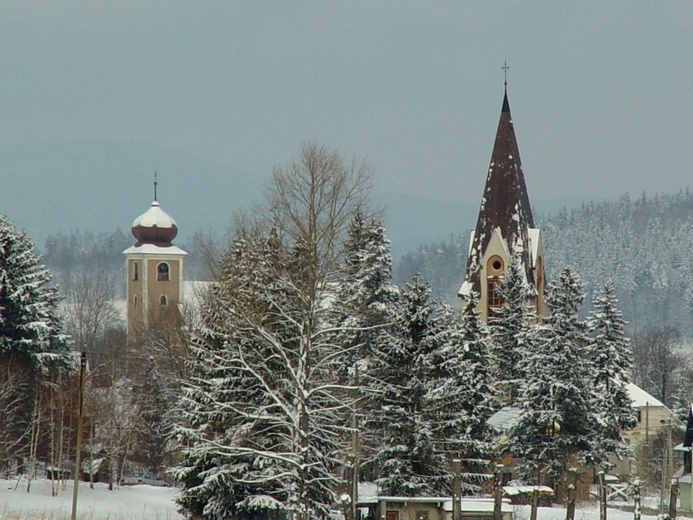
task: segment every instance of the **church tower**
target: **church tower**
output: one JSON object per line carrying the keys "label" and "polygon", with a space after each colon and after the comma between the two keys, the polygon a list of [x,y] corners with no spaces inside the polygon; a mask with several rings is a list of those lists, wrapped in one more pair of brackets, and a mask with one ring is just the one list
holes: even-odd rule
{"label": "church tower", "polygon": [[506,84],[500,118],[476,227],[471,236],[464,281],[458,294],[462,298],[468,298],[473,292],[478,296],[478,312],[487,324],[494,307],[502,306],[502,302],[496,290],[513,258],[518,258],[534,295],[531,303],[538,315],[544,314],[544,266],[540,232],[535,227],[521,164],[519,150],[511,116]]}
{"label": "church tower", "polygon": [[129,345],[136,344],[145,330],[162,325],[165,321],[180,318],[178,306],[182,299],[183,261],[187,253],[171,243],[177,234],[178,230],[175,220],[162,210],[157,200],[155,179],[154,186],[154,200],[147,211],[135,219],[132,225],[132,233],[137,242],[123,252],[126,258],[127,286],[127,332]]}

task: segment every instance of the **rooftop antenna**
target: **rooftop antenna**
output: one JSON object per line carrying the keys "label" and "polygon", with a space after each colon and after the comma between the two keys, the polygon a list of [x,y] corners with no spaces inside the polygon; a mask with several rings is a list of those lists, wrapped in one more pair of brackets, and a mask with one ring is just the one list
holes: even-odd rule
{"label": "rooftop antenna", "polygon": [[154,201],[157,202],[157,187],[158,183],[157,178],[157,172],[155,169],[153,186],[154,190]]}
{"label": "rooftop antenna", "polygon": [[507,65],[507,61],[505,61],[503,66],[501,67],[504,72],[504,86],[507,94],[507,71],[508,71],[510,67]]}

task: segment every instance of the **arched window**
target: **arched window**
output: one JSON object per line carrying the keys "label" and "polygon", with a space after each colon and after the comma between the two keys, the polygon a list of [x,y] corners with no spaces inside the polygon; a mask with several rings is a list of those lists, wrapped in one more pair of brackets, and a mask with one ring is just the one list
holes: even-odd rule
{"label": "arched window", "polygon": [[498,256],[493,256],[488,260],[487,267],[487,298],[488,314],[489,318],[494,315],[492,309],[501,307],[503,303],[502,299],[498,293],[497,289],[502,279],[504,272],[504,262],[502,258]]}
{"label": "arched window", "polygon": [[160,298],[160,305],[165,306],[168,304],[166,295],[162,295]]}
{"label": "arched window", "polygon": [[133,298],[133,305],[136,307],[138,303],[138,298],[136,294]]}
{"label": "arched window", "polygon": [[157,268],[157,281],[169,281],[170,277],[170,269],[169,265],[165,262],[161,262]]}
{"label": "arched window", "polygon": [[138,264],[137,262],[133,262],[133,270],[132,279],[133,281],[137,281],[139,277],[139,273]]}

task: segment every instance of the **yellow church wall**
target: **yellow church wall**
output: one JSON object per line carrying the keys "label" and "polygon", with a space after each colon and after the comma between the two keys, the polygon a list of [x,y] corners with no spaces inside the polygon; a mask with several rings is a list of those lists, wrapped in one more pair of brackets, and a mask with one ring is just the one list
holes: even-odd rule
{"label": "yellow church wall", "polygon": [[[127,317],[128,341],[131,343],[136,341],[141,331],[145,329],[151,317],[159,316],[163,308],[161,304],[161,296],[166,296],[167,301],[165,309],[176,308],[181,299],[181,292],[183,263],[182,258],[142,255],[131,256],[126,260],[127,272],[127,292],[128,290]],[[157,268],[162,261],[169,265],[169,281],[159,281],[157,277]],[[135,264],[137,264],[137,279],[135,279]]]}

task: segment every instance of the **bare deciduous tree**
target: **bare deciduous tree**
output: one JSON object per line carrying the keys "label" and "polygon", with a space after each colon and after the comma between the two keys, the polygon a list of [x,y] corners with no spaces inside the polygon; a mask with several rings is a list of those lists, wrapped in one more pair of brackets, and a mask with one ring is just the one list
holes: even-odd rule
{"label": "bare deciduous tree", "polygon": [[[370,176],[366,164],[347,164],[338,153],[310,144],[303,146],[298,158],[285,167],[274,169],[264,221],[258,224],[249,221],[240,227],[222,265],[220,283],[206,303],[204,322],[193,345],[192,368],[184,400],[184,415],[192,423],[177,430],[188,446],[183,450],[187,460],[175,474],[185,487],[181,503],[194,515],[202,505],[207,513],[224,517],[242,514],[254,508],[292,510],[298,519],[324,518],[334,498],[336,471],[343,449],[342,440],[350,440],[350,423],[344,420],[355,399],[348,394],[352,388],[339,383],[336,378],[340,358],[345,350],[339,339],[340,326],[329,321],[335,311],[334,283],[344,277],[339,259],[353,214],[365,205]],[[224,494],[215,491],[219,482],[229,482]],[[215,461],[215,468],[209,468],[209,460]],[[199,481],[209,477],[208,485]]]}
{"label": "bare deciduous tree", "polygon": [[678,372],[686,366],[684,358],[678,353],[677,348],[681,341],[680,333],[676,328],[668,326],[661,327],[651,327],[636,335],[633,339],[633,379],[635,383],[650,393],[670,408],[674,404],[673,399],[678,390]]}

